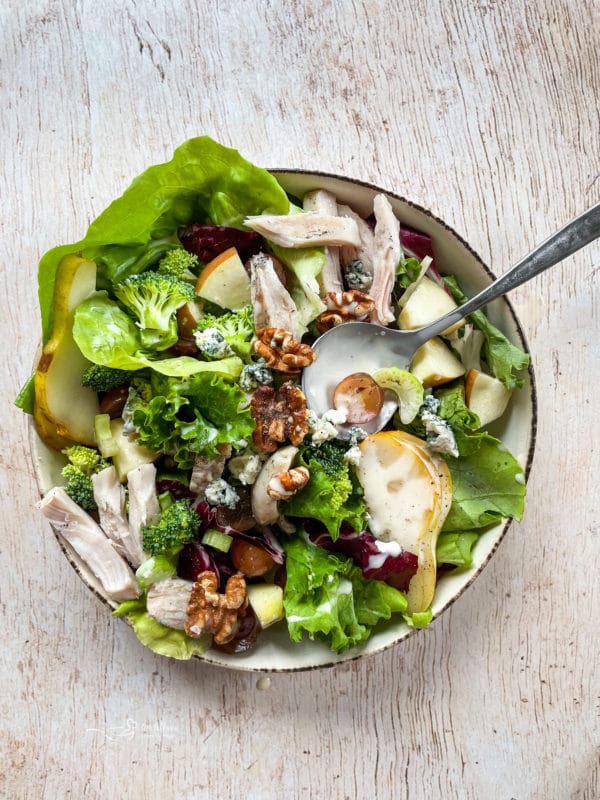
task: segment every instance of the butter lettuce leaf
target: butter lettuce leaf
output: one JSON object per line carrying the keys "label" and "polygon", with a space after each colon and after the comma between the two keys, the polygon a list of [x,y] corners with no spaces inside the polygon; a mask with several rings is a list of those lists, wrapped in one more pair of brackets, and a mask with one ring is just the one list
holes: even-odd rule
{"label": "butter lettuce leaf", "polygon": [[236,151],[203,136],[188,140],[176,149],[171,160],[151,167],[134,179],[129,188],[104,211],[90,226],[84,238],[77,242],[53,248],[42,257],[38,270],[39,293],[44,345],[50,337],[53,318],[53,296],[56,273],[60,260],[69,253],[82,253],[88,258],[97,259],[105,280],[111,282],[122,279],[144,254],[155,249],[159,255],[174,244],[173,238],[179,227],[197,221],[240,228],[246,216],[265,214],[287,214],[289,207],[288,198],[276,179],[265,170],[251,164]]}
{"label": "butter lettuce leaf", "polygon": [[457,429],[455,434],[459,452],[459,458],[445,458],[452,477],[453,491],[452,505],[443,527],[444,532],[467,531],[484,527],[498,522],[506,516],[518,520],[522,519],[526,490],[524,472],[519,463],[499,440],[486,433],[469,434]]}
{"label": "butter lettuce leaf", "polygon": [[213,362],[206,362],[187,356],[182,356],[167,358],[156,358],[156,353],[150,354],[142,348],[139,329],[130,316],[123,311],[117,303],[109,298],[106,292],[98,292],[79,305],[74,313],[73,337],[83,355],[93,363],[117,369],[135,370],[150,367],[157,372],[170,377],[183,378],[202,372],[217,372],[235,379],[240,375],[243,365],[239,357],[231,357]]}
{"label": "butter lettuce leaf", "polygon": [[305,633],[311,638],[327,641],[334,652],[342,652],[367,640],[371,633],[372,627],[380,621],[389,619],[394,612],[402,613],[406,612],[407,602],[404,594],[382,582],[365,579],[359,567],[355,566],[350,558],[329,552],[313,544],[303,533],[285,543],[287,579],[284,591],[284,605],[290,638],[294,642],[301,642]]}
{"label": "butter lettuce leaf", "polygon": [[436,560],[438,565],[443,564],[453,565],[464,569],[469,568],[472,564],[472,550],[479,537],[479,532],[471,531],[462,532],[441,533],[438,538],[436,549]]}
{"label": "butter lettuce leaf", "polygon": [[270,247],[276,257],[280,259],[287,271],[289,278],[289,290],[297,310],[297,328],[295,332],[296,338],[301,338],[307,330],[308,324],[318,316],[326,307],[320,299],[320,290],[317,277],[321,272],[325,264],[325,254],[323,248],[307,248],[297,249],[281,247],[271,243]]}
{"label": "butter lettuce leaf", "polygon": [[126,616],[130,622],[140,642],[157,654],[180,660],[187,660],[196,654],[202,654],[208,650],[212,642],[212,637],[207,634],[196,639],[188,637],[184,631],[174,629],[164,626],[147,613],[145,603],[145,598],[138,600],[124,602],[113,612],[113,616]]}
{"label": "butter lettuce leaf", "polygon": [[281,504],[282,511],[286,516],[312,518],[321,521],[326,527],[333,541],[338,538],[341,525],[344,521],[360,532],[365,526],[366,516],[366,508],[358,482],[354,480],[344,456],[347,449],[333,442],[325,442],[319,445],[312,445],[301,449],[298,459],[299,463],[308,468],[310,475],[307,485],[287,502]]}
{"label": "butter lettuce leaf", "polygon": [[[485,338],[482,350],[483,357],[492,374],[504,383],[507,388],[511,389],[523,386],[523,380],[518,376],[518,372],[528,366],[530,360],[529,355],[511,343],[503,333],[491,323],[482,310],[478,310],[468,315],[468,319],[484,334]],[[445,276],[443,280],[451,292],[455,301],[460,305],[469,300],[463,292],[454,276]]]}

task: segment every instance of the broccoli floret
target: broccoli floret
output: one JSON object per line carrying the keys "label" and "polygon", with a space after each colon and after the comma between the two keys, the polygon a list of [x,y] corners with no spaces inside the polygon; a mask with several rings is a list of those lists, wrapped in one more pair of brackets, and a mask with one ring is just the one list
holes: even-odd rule
{"label": "broccoli floret", "polygon": [[81,381],[82,386],[91,388],[97,392],[105,392],[128,383],[136,373],[132,371],[110,368],[102,365],[92,364],[84,370]]}
{"label": "broccoli floret", "polygon": [[177,248],[169,251],[159,263],[158,272],[162,274],[167,274],[179,279],[186,280],[195,280],[196,278],[192,270],[198,267],[198,257],[182,248]]}
{"label": "broccoli floret", "polygon": [[312,458],[319,463],[327,475],[335,478],[347,475],[347,467],[344,457],[347,447],[342,444],[328,440],[321,443],[308,446],[303,452],[303,459],[308,463]]}
{"label": "broccoli floret", "polygon": [[95,511],[97,507],[94,500],[91,476],[108,466],[99,453],[94,449],[79,445],[75,445],[62,451],[68,458],[70,463],[62,469],[62,475],[66,482],[64,488],[67,494],[86,511]]}
{"label": "broccoli floret", "polygon": [[178,500],[168,507],[162,514],[158,523],[143,526],[143,545],[145,550],[154,556],[159,555],[176,554],[184,545],[193,541],[197,538],[201,523],[200,517],[190,506],[188,500]]}
{"label": "broccoli floret", "polygon": [[220,316],[208,314],[199,321],[195,334],[195,338],[201,338],[200,333],[210,329],[214,330],[220,335],[236,354],[248,361],[252,352],[251,341],[255,333],[252,305],[248,305],[238,310],[226,313]]}
{"label": "broccoli floret", "polygon": [[81,445],[76,445],[63,449],[62,453],[68,457],[70,464],[76,467],[84,474],[89,476],[100,469],[104,468],[105,464],[100,454],[97,450]]}
{"label": "broccoli floret", "polygon": [[195,297],[194,287],[172,275],[153,272],[145,272],[129,277],[115,286],[115,296],[136,316],[141,332],[141,340],[144,347],[160,350],[166,349],[174,344],[178,340],[177,325],[175,315],[177,309]]}

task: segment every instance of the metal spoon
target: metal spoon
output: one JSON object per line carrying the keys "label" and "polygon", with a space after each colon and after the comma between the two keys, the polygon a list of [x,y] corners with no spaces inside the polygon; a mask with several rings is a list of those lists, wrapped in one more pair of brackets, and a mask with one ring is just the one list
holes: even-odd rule
{"label": "metal spoon", "polygon": [[[379,369],[392,366],[408,368],[415,352],[420,346],[469,314],[524,283],[571,255],[600,236],[600,205],[599,203],[570,222],[543,242],[513,267],[468,301],[425,327],[410,331],[389,329],[374,323],[362,322],[346,323],[333,328],[319,337],[313,345],[317,355],[317,360],[303,371],[302,386],[309,408],[320,416],[333,406],[333,390],[342,379],[353,373],[360,372],[373,373]],[[380,414],[372,421],[361,426],[371,434],[382,429],[392,416],[397,405],[392,399],[386,400]],[[348,437],[348,429],[340,425],[339,434],[343,439]]]}

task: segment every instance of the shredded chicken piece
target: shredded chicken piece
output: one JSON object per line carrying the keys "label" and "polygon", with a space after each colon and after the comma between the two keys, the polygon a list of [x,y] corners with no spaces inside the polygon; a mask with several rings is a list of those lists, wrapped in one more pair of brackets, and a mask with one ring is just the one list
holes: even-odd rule
{"label": "shredded chicken piece", "polygon": [[283,247],[298,248],[309,247],[321,245],[327,246],[338,245],[360,245],[360,236],[356,222],[349,217],[344,217],[312,213],[299,213],[282,216],[265,215],[248,217],[244,220],[244,224],[262,235],[270,241]]}
{"label": "shredded chicken piece", "polygon": [[149,615],[165,626],[179,630],[184,630],[187,617],[187,609],[191,595],[193,583],[182,579],[166,579],[155,584],[148,590],[147,599],[147,611]]}
{"label": "shredded chicken piece", "polygon": [[211,459],[198,456],[195,461],[192,470],[189,487],[192,492],[203,499],[204,493],[207,486],[221,477],[223,473],[226,460],[230,457],[232,450],[231,445],[217,445],[217,449],[221,455]]}
{"label": "shredded chicken piece", "polygon": [[[322,296],[330,292],[342,292],[344,288],[340,265],[340,247],[324,247],[325,255],[325,264],[318,278]],[[334,216],[339,216],[338,208],[335,196],[325,190],[319,189],[307,193],[303,199],[303,207],[305,212]]]}
{"label": "shredded chicken piece", "polygon": [[160,516],[160,509],[156,489],[156,469],[154,464],[143,464],[126,474],[129,492],[129,526],[131,537],[131,547],[133,551],[132,566],[137,568],[148,556],[144,553],[142,527],[147,524],[157,522]]}
{"label": "shredded chicken piece", "polygon": [[296,306],[291,296],[281,281],[274,267],[272,259],[267,255],[260,253],[250,258],[251,281],[250,285],[255,327],[259,329],[267,327],[281,328],[291,331],[295,331],[297,313]]}
{"label": "shredded chicken piece", "polygon": [[114,466],[110,466],[93,475],[91,479],[93,485],[94,499],[97,505],[100,522],[100,526],[106,535],[112,540],[117,551],[122,554],[132,563],[136,558],[138,554],[135,542],[132,538],[125,510],[125,490],[119,480]]}
{"label": "shredded chicken piece", "polygon": [[55,487],[48,492],[38,505],[44,515],[59,532],[101,583],[107,595],[116,602],[137,598],[141,593],[131,569],[125,560],[118,552],[97,523],[67,495],[62,487]]}
{"label": "shredded chicken piece", "polygon": [[374,234],[370,225],[347,205],[338,205],[338,214],[350,217],[356,222],[360,237],[360,244],[356,246],[351,245],[340,248],[340,256],[341,264],[345,267],[353,261],[359,260],[362,264],[366,273],[373,276],[374,252]]}
{"label": "shredded chicken piece", "polygon": [[373,207],[376,220],[374,235],[373,283],[370,290],[370,294],[375,302],[375,308],[371,316],[371,320],[386,326],[395,319],[391,306],[391,296],[395,281],[396,270],[402,254],[400,243],[400,225],[387,198],[381,193],[375,197]]}

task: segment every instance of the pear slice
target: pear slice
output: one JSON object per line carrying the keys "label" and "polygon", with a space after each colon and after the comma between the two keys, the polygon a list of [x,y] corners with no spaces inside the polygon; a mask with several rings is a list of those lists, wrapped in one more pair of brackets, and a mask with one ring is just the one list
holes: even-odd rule
{"label": "pear slice", "polygon": [[39,436],[52,448],[52,440],[63,439],[90,446],[95,445],[94,418],[100,411],[96,392],[80,385],[84,369],[91,363],[82,355],[72,336],[74,309],[96,291],[96,264],[72,253],[61,260],[57,271],[54,294],[54,322],[51,337],[44,348],[34,376],[36,412],[34,416]]}
{"label": "pear slice", "polygon": [[41,410],[40,406],[36,403],[33,410],[33,419],[36,430],[39,436],[46,445],[51,448],[59,451],[74,444],[72,440],[66,438],[58,433],[57,427],[52,421],[48,420]]}
{"label": "pear slice", "polygon": [[436,562],[435,553],[438,536],[452,503],[452,481],[446,462],[430,450],[424,442],[410,434],[397,431],[386,431],[369,436],[360,444],[361,456],[356,474],[362,486],[370,518],[370,529],[375,536],[385,541],[395,541],[404,549],[418,557],[418,569],[410,582],[407,596],[409,613],[425,611],[431,605],[436,585]]}

